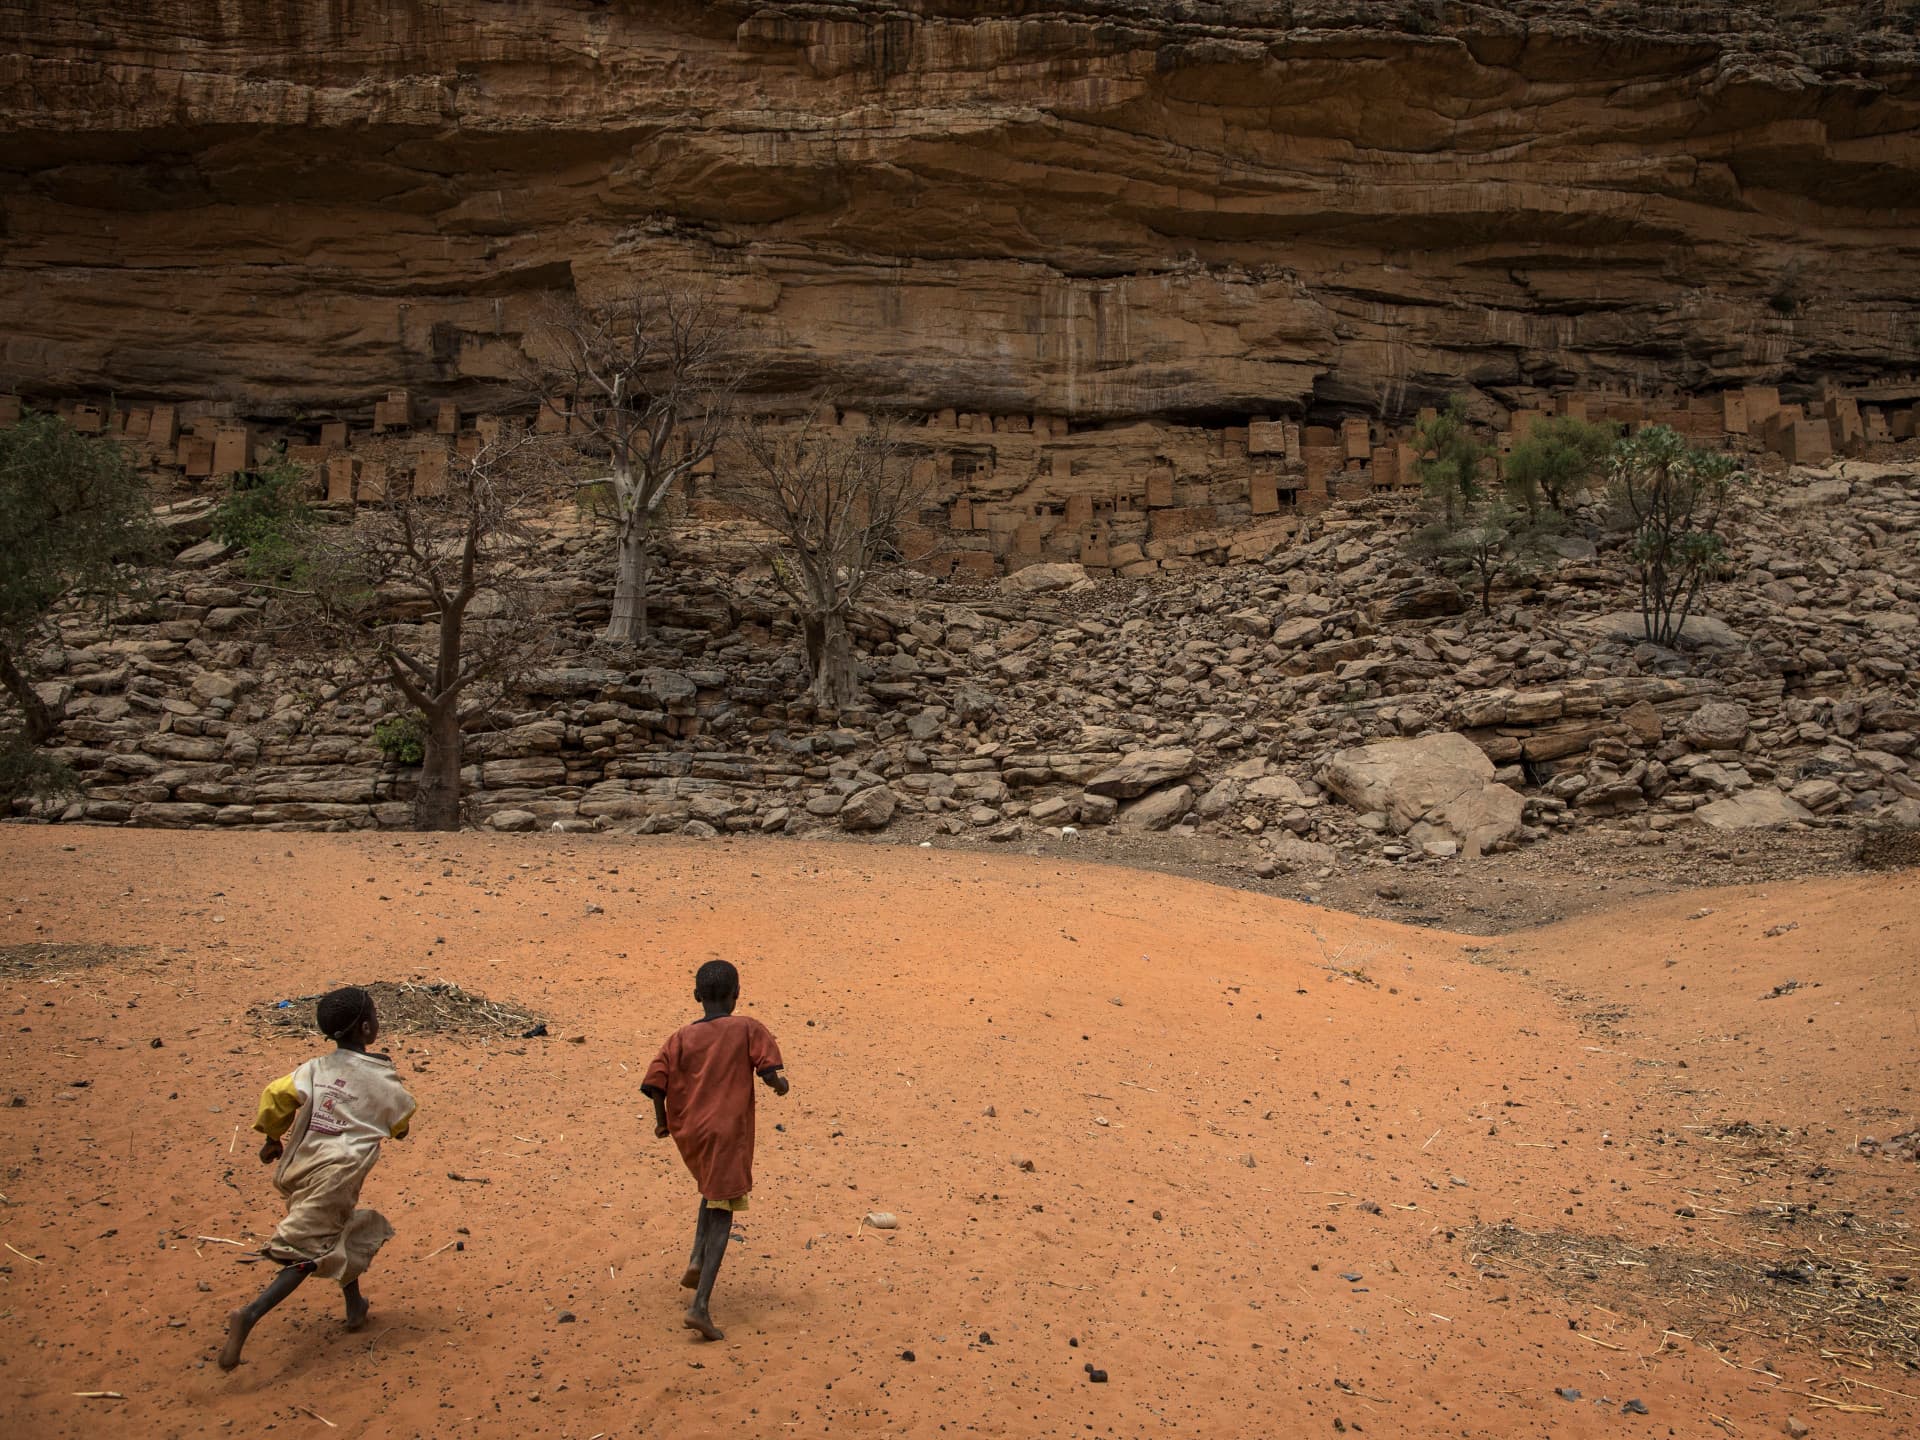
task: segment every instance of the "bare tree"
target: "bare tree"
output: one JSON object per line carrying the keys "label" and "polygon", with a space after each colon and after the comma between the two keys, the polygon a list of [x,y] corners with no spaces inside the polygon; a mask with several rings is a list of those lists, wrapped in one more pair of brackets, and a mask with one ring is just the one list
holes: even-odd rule
{"label": "bare tree", "polygon": [[838,708],[853,703],[858,689],[849,620],[873,577],[911,557],[902,554],[903,531],[911,527],[930,487],[896,444],[890,424],[854,430],[833,425],[830,409],[799,424],[764,423],[742,428],[736,453],[729,447],[723,495],[774,533],[767,555],[775,578],[795,604],[801,619],[813,698],[822,705]]}
{"label": "bare tree", "polygon": [[474,455],[450,457],[446,488],[442,494],[391,499],[369,510],[341,537],[316,541],[327,553],[308,570],[334,639],[362,658],[372,679],[390,685],[419,719],[424,752],[413,814],[416,829],[451,830],[460,828],[464,725],[518,679],[543,649],[553,621],[537,583],[537,538],[525,523],[526,510],[552,475],[541,438],[521,435],[486,441]]}
{"label": "bare tree", "polygon": [[550,418],[564,418],[564,429],[609,460],[607,508],[615,533],[616,577],[611,613],[603,638],[623,644],[640,643],[648,635],[647,600],[654,518],[675,486],[709,459],[726,432],[736,396],[748,374],[733,316],[721,308],[710,286],[642,284],[593,306],[572,297],[554,297],[540,311],[531,332],[532,367],[526,377]]}

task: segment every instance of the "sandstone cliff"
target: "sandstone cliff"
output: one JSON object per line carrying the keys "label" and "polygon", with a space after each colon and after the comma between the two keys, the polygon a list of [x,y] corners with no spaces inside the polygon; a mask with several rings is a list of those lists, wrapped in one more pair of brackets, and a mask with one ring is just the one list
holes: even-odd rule
{"label": "sandstone cliff", "polygon": [[256,415],[359,407],[393,384],[483,402],[505,364],[532,293],[572,285],[591,295],[631,272],[716,268],[763,335],[779,391],[829,381],[844,402],[1224,423],[1251,413],[1397,412],[1468,381],[1510,400],[1540,386],[1887,380],[1920,368],[1920,83],[1911,7],[1884,3],[1420,3],[1073,0],[991,6],[952,0],[784,4],[547,0],[339,0],[327,5],[132,0],[104,14],[51,0],[0,0],[11,53],[0,60],[1,379],[35,393],[115,389],[124,397],[223,396]]}

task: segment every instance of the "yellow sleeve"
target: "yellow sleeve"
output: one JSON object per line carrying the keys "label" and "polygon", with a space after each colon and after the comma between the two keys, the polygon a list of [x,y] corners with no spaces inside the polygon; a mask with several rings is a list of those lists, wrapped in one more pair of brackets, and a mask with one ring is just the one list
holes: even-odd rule
{"label": "yellow sleeve", "polygon": [[261,1094],[257,1115],[253,1128],[269,1137],[278,1138],[288,1130],[300,1108],[302,1099],[296,1087],[294,1074],[290,1073],[269,1084]]}
{"label": "yellow sleeve", "polygon": [[411,1121],[417,1110],[417,1106],[409,1110],[394,1126],[390,1132],[390,1137],[396,1139],[404,1139],[409,1132]]}

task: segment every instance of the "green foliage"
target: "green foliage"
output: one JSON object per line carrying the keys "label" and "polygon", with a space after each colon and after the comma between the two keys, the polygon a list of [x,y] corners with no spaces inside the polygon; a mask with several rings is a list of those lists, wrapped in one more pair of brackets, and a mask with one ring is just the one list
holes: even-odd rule
{"label": "green foliage", "polygon": [[1691,446],[1669,426],[1650,426],[1618,443],[1611,460],[1616,508],[1632,534],[1629,552],[1639,572],[1642,612],[1647,639],[1659,645],[1673,645],[1704,585],[1723,565],[1726,551],[1718,529],[1728,504],[1745,478],[1733,456]]}
{"label": "green foliage", "polygon": [[1411,536],[1407,547],[1412,554],[1437,566],[1443,573],[1469,580],[1478,591],[1483,612],[1490,610],[1491,591],[1498,580],[1518,578],[1533,571],[1548,552],[1547,541],[1560,525],[1554,512],[1531,514],[1501,494],[1483,494],[1461,502],[1452,516],[1440,512]]}
{"label": "green foliage", "polygon": [[30,743],[24,735],[14,733],[0,737],[0,814],[7,812],[17,799],[54,800],[78,795],[80,788],[77,778],[69,768]]}
{"label": "green foliage", "polygon": [[303,493],[307,482],[301,470],[276,451],[255,472],[236,475],[232,490],[213,512],[213,531],[222,541],[245,551],[241,569],[248,578],[263,583],[299,582],[309,568],[317,515]]}
{"label": "green foliage", "polygon": [[1603,469],[1619,437],[1613,425],[1587,422],[1565,416],[1536,422],[1506,457],[1502,474],[1510,495],[1531,513],[1537,511],[1542,503],[1556,510],[1563,510],[1568,500]]}
{"label": "green foliage", "polygon": [[83,594],[105,599],[126,589],[126,576],[117,563],[143,549],[151,535],[151,509],[147,485],[112,438],[80,435],[58,416],[28,411],[17,424],[0,430],[0,585],[0,644],[13,649],[63,598]]}
{"label": "green foliage", "polygon": [[1470,429],[1464,398],[1456,395],[1433,417],[1423,421],[1416,427],[1413,444],[1417,454],[1416,466],[1426,493],[1443,507],[1445,520],[1451,525],[1458,510],[1475,502],[1482,493],[1482,473],[1491,452]]}
{"label": "green foliage", "polygon": [[375,744],[388,761],[407,766],[420,765],[425,758],[426,733],[418,714],[410,713],[389,716],[376,723],[373,734]]}

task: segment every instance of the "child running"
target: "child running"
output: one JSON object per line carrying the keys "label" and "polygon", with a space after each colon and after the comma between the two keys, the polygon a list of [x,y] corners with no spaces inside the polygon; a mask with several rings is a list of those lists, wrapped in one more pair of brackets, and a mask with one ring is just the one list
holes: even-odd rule
{"label": "child running", "polygon": [[254,1128],[267,1136],[259,1152],[262,1163],[281,1161],[273,1181],[287,1202],[287,1215],[261,1253],[285,1267],[253,1302],[230,1313],[227,1341],[217,1360],[222,1370],[235,1368],[252,1327],[314,1272],[343,1286],[348,1330],[363,1328],[370,1310],[357,1281],[393,1231],[381,1213],[355,1208],[363,1184],[378,1158],[383,1140],[405,1138],[416,1106],[388,1056],[367,1051],[380,1032],[372,995],[360,987],[345,987],[322,996],[316,1009],[319,1028],[339,1048],[305,1063],[263,1090]]}
{"label": "child running", "polygon": [[741,985],[736,967],[723,960],[703,963],[696,974],[694,999],[703,1006],[704,1018],[684,1026],[669,1037],[647,1071],[641,1089],[654,1103],[656,1137],[673,1139],[702,1194],[691,1257],[681,1285],[696,1292],[683,1323],[711,1342],[725,1338],[709,1316],[710,1297],[731,1232],[734,1213],[747,1209],[755,1138],[755,1099],[752,1081],[756,1074],[781,1097],[790,1089],[776,1039],[757,1019],[733,1016]]}

